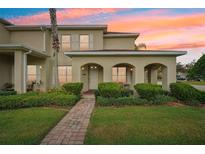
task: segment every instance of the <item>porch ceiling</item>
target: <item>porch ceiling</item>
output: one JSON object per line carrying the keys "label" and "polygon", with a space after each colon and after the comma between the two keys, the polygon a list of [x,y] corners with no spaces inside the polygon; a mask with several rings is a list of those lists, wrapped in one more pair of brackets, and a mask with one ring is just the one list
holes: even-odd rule
{"label": "porch ceiling", "polygon": [[175,57],[187,54],[187,51],[171,51],[153,50],[137,50],[139,51],[133,50],[88,50],[84,51],[73,51],[65,52],[64,54],[70,57],[89,56],[177,56]]}
{"label": "porch ceiling", "polygon": [[19,44],[0,44],[0,52],[3,53],[10,53],[8,52],[12,53],[16,51],[21,51],[26,52],[30,51],[32,52],[28,55],[34,56],[40,58],[44,58],[49,57],[49,56],[41,51],[39,51],[35,49],[33,49],[29,47]]}

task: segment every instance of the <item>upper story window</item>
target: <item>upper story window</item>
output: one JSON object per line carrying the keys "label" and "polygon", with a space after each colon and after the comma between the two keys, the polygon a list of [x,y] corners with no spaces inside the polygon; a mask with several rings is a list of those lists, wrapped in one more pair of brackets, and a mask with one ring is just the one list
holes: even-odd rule
{"label": "upper story window", "polygon": [[88,50],[89,48],[89,35],[80,35],[80,50]]}
{"label": "upper story window", "polygon": [[69,35],[62,35],[62,51],[67,51],[71,50],[71,36]]}

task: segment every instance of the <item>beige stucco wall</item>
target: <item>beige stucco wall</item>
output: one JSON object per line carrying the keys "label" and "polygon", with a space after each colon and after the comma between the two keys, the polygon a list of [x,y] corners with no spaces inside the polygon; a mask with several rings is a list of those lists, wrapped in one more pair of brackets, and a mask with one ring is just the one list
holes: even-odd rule
{"label": "beige stucco wall", "polygon": [[134,50],[135,48],[135,42],[136,38],[114,38],[116,37],[112,38],[106,38],[105,36],[104,41],[104,49],[125,49]]}
{"label": "beige stucco wall", "polygon": [[97,57],[73,57],[72,60],[72,70],[73,82],[77,82],[81,81],[80,75],[81,69],[80,71],[81,66],[82,66],[88,63],[95,63],[101,65],[103,68],[103,78],[104,82],[108,82],[112,81],[112,67],[117,64],[122,63],[127,63],[132,65],[135,66],[134,78],[134,82],[137,83],[144,83],[145,78],[144,75],[144,67],[149,64],[155,63],[159,63],[165,65],[167,68],[167,88],[168,90],[168,85],[173,82],[176,82],[176,57],[172,56],[127,56],[121,57],[117,56],[113,57],[106,57],[101,56]]}
{"label": "beige stucco wall", "polygon": [[11,34],[10,41],[11,43],[20,44],[30,47],[37,50],[43,51],[44,49],[44,45],[43,32],[39,31],[12,31]]}
{"label": "beige stucco wall", "polygon": [[7,55],[2,55],[0,52],[0,74],[1,72],[0,79],[0,90],[4,84],[7,83],[13,83],[12,78],[13,73],[12,70],[13,72],[12,66],[13,68],[13,56]]}
{"label": "beige stucco wall", "polygon": [[[90,49],[88,50],[99,50],[103,49],[103,30],[59,30],[59,35],[60,45],[62,40],[61,39],[62,35],[71,35],[71,50],[76,50],[76,51],[80,50],[79,42],[80,40],[80,35],[85,34],[89,35],[90,37]],[[60,47],[60,51],[58,55],[59,59],[59,65],[72,65],[72,59],[64,55],[64,53]]]}
{"label": "beige stucco wall", "polygon": [[7,44],[5,43],[9,43],[10,35],[9,31],[4,28],[3,24],[0,23],[0,43]]}

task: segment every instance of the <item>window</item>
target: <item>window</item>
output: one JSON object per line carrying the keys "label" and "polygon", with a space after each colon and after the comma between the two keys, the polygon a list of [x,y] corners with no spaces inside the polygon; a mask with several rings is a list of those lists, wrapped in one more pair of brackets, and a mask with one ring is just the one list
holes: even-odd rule
{"label": "window", "polygon": [[27,81],[36,81],[40,76],[40,71],[37,71],[37,66],[35,65],[28,65],[27,68]]}
{"label": "window", "polygon": [[89,49],[89,35],[80,35],[80,50],[85,50]]}
{"label": "window", "polygon": [[126,73],[126,67],[113,67],[112,70],[112,80],[115,82],[126,83],[127,78]]}
{"label": "window", "polygon": [[69,35],[62,35],[62,51],[67,51],[71,50],[71,36]]}
{"label": "window", "polygon": [[59,83],[62,84],[69,82],[72,82],[72,67],[70,66],[58,66],[58,71],[59,79]]}

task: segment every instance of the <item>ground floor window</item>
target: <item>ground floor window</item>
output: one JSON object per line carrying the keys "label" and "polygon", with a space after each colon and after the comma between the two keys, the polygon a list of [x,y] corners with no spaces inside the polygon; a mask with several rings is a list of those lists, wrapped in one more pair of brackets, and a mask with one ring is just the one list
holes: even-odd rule
{"label": "ground floor window", "polygon": [[32,82],[30,81],[35,81],[39,78],[40,74],[40,71],[37,71],[37,65],[28,65],[27,68],[27,81]]}
{"label": "ground floor window", "polygon": [[72,82],[72,66],[58,66],[58,73],[59,79],[59,83],[62,84],[70,82]]}
{"label": "ground floor window", "polygon": [[115,82],[126,83],[127,79],[126,71],[126,67],[113,67],[112,70],[112,81]]}

